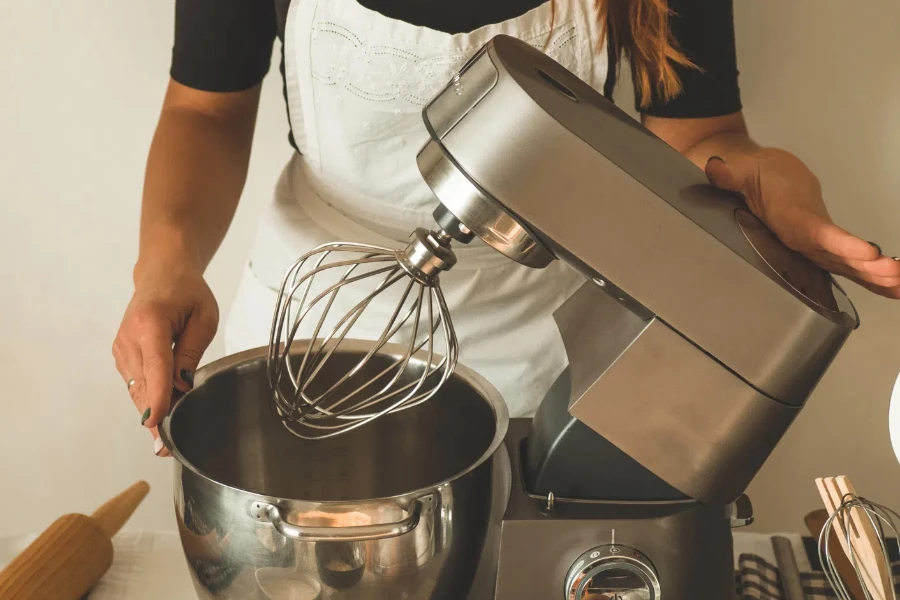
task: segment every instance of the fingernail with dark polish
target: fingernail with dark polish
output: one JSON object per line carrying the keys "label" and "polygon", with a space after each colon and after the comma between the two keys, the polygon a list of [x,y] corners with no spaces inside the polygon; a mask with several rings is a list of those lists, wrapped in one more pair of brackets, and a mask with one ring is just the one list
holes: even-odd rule
{"label": "fingernail with dark polish", "polygon": [[141,425],[143,426],[145,423],[149,418],[151,414],[151,408],[148,407],[143,413],[141,419]]}
{"label": "fingernail with dark polish", "polygon": [[716,155],[712,155],[708,160],[708,162],[710,161],[717,160],[723,163],[723,164],[727,164],[725,160],[722,158]]}
{"label": "fingernail with dark polish", "polygon": [[189,385],[193,387],[193,373],[189,370],[183,368],[180,372],[182,380]]}
{"label": "fingernail with dark polish", "polygon": [[873,242],[869,241],[868,243],[877,249],[880,257],[882,254],[882,248],[877,244]]}

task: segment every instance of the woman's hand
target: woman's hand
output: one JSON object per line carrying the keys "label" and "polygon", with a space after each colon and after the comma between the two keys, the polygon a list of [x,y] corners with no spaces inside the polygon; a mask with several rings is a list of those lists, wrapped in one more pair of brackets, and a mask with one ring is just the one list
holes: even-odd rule
{"label": "woman's hand", "polygon": [[198,268],[186,267],[184,261],[173,260],[158,260],[152,265],[138,264],[135,270],[135,291],[125,313],[113,346],[116,368],[129,386],[128,390],[135,405],[141,415],[142,425],[150,429],[154,440],[154,454],[168,455],[158,437],[157,426],[169,410],[173,387],[187,392],[193,384],[193,374],[216,332],[219,316],[217,303]]}
{"label": "woman's hand", "polygon": [[650,130],[705,171],[710,183],[724,189],[741,194],[750,208],[786,246],[804,255],[829,272],[847,277],[874,292],[889,298],[900,299],[900,261],[881,255],[881,248],[854,235],[837,226],[828,215],[818,180],[800,159],[786,151],[762,147],[750,138],[741,112],[719,117],[687,119],[662,118],[644,115],[641,120]]}
{"label": "woman's hand", "polygon": [[134,272],[135,291],[120,326],[113,348],[117,369],[129,386],[129,392],[140,413],[143,425],[151,429],[156,454],[165,454],[155,428],[169,410],[173,387],[185,392],[191,387],[194,371],[215,334],[219,316],[217,304],[202,275],[224,237],[237,208],[246,177],[261,85],[239,92],[218,93],[192,89],[170,80],[148,158],[142,202],[138,262]]}
{"label": "woman's hand", "polygon": [[707,162],[705,170],[709,181],[718,187],[741,194],[753,212],[790,248],[803,254],[821,267],[831,272],[848,278],[876,293],[889,298],[900,299],[900,261],[882,255],[880,247],[855,236],[836,225],[828,214],[818,180],[800,159],[785,151],[767,148],[761,148],[751,151],[729,153],[727,163],[715,156]]}

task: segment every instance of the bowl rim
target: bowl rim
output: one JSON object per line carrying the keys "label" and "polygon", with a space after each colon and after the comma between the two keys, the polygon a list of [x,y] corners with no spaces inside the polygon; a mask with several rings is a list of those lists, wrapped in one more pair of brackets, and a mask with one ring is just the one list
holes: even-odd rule
{"label": "bowl rim", "polygon": [[[240,488],[219,481],[203,473],[180,452],[171,437],[171,421],[183,404],[188,401],[194,391],[201,387],[208,380],[220,374],[234,370],[267,357],[269,350],[267,345],[231,354],[204,365],[196,371],[193,388],[185,393],[174,394],[169,411],[158,427],[158,434],[164,445],[178,463],[200,478],[222,487],[258,498],[265,498],[276,504],[283,503],[313,504],[323,507],[350,506],[361,503],[388,503],[402,505],[407,504],[403,500],[418,499],[429,495],[437,489],[469,474],[493,457],[504,442],[509,426],[509,412],[506,404],[497,389],[478,373],[459,362],[451,376],[462,380],[487,402],[495,417],[495,429],[493,439],[481,455],[466,468],[436,483],[417,489],[389,496],[352,500],[305,500],[279,497]],[[349,338],[343,341],[341,347],[351,352],[367,353],[376,342]],[[396,356],[404,356],[408,348],[398,344],[385,344],[378,353]],[[310,339],[298,339],[292,342],[291,355],[302,353],[309,345]],[[413,356],[424,356],[424,351]]]}

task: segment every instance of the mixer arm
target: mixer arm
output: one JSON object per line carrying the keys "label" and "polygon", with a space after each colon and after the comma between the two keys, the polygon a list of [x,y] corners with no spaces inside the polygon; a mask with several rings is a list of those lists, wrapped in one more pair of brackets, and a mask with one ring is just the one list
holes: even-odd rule
{"label": "mixer arm", "polygon": [[[802,404],[817,383],[825,364],[843,343],[857,316],[845,295],[824,271],[784,246],[734,195],[709,185],[701,169],[549,57],[501,36],[490,43],[449,88],[426,107],[423,114],[431,136],[417,157],[420,172],[442,204],[440,211],[448,211],[470,232],[506,256],[526,266],[542,268],[558,257],[589,279],[599,279],[634,312],[658,317],[768,396],[796,405]],[[792,356],[790,366],[778,364],[784,356]]]}
{"label": "mixer arm", "polygon": [[440,202],[434,216],[448,234],[463,242],[472,234],[512,260],[539,269],[558,258],[583,275],[588,283],[556,315],[575,379],[569,412],[678,489],[700,499],[719,502],[735,499],[762,464],[858,322],[855,310],[828,274],[785,246],[734,195],[711,186],[700,169],[565,68],[526,43],[500,35],[487,44],[422,112],[430,137],[417,156],[419,171]]}

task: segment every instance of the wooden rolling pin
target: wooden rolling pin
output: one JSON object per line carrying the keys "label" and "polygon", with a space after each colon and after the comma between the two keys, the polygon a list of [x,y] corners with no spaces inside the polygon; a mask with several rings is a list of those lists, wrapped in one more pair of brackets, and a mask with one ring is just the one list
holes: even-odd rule
{"label": "wooden rolling pin", "polygon": [[80,514],[65,514],[53,523],[0,573],[0,600],[79,600],[95,585],[111,566],[113,558],[112,538],[131,516],[149,491],[149,485],[144,481],[139,481],[98,508],[91,516]]}

